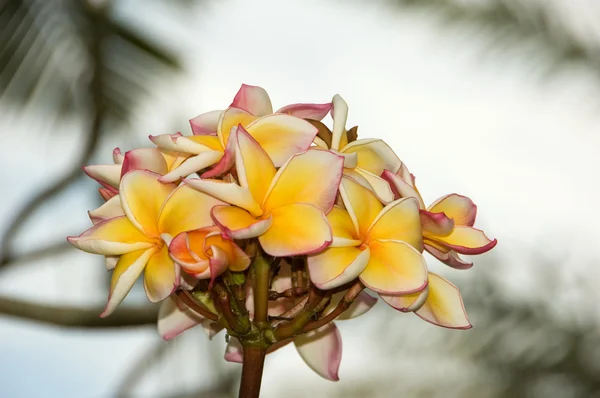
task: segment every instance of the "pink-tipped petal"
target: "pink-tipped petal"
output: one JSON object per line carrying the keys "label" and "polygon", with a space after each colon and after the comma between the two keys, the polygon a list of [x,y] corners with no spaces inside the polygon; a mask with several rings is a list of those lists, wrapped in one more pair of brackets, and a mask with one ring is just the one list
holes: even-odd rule
{"label": "pink-tipped petal", "polygon": [[118,190],[115,189],[111,187],[112,188],[106,188],[102,187],[104,188],[99,188],[98,190],[102,198],[106,201],[107,201],[118,194]]}
{"label": "pink-tipped petal", "polygon": [[260,216],[263,212],[259,204],[257,204],[249,190],[240,186],[233,182],[228,182],[212,179],[203,179],[196,178],[192,179],[186,179],[184,182],[193,188],[212,196],[225,202],[245,209],[254,216]]}
{"label": "pink-tipped petal", "polygon": [[92,211],[88,212],[89,217],[94,225],[106,220],[117,217],[125,215],[121,206],[120,198],[118,196],[114,196],[106,201],[105,203],[98,208]]}
{"label": "pink-tipped petal", "polygon": [[237,207],[224,205],[226,206],[215,206],[212,210],[212,216],[215,223],[220,227],[224,234],[232,239],[248,239],[262,235],[270,228],[273,220],[271,216],[263,219],[257,219],[245,210]]}
{"label": "pink-tipped petal", "polygon": [[336,318],[336,320],[346,320],[355,318],[364,314],[370,310],[377,302],[377,298],[373,297],[364,291],[362,291],[356,298],[349,308]]}
{"label": "pink-tipped petal", "polygon": [[389,305],[393,308],[402,312],[412,312],[416,311],[421,308],[427,299],[429,292],[429,287],[420,292],[413,293],[401,295],[387,295],[381,294],[380,297]]}
{"label": "pink-tipped petal", "polygon": [[355,171],[363,177],[369,184],[365,186],[368,188],[384,203],[388,203],[392,202],[395,198],[394,194],[388,182],[382,178],[377,175],[371,173],[366,170],[356,167]]}
{"label": "pink-tipped petal", "polygon": [[129,292],[144,269],[149,260],[156,251],[153,247],[149,249],[140,250],[125,254],[120,257],[113,271],[111,281],[108,302],[103,312],[100,316],[103,317],[110,315],[123,300]]}
{"label": "pink-tipped petal", "polygon": [[426,209],[422,198],[419,192],[409,183],[403,179],[399,176],[388,170],[384,170],[381,176],[384,179],[389,183],[392,190],[397,198],[406,198],[413,197],[418,200],[420,209]]}
{"label": "pink-tipped petal", "polygon": [[238,363],[242,363],[243,359],[243,348],[241,344],[237,338],[230,336],[229,341],[226,347],[224,358],[226,361],[231,362]]}
{"label": "pink-tipped petal", "polygon": [[271,101],[266,91],[262,87],[243,84],[242,85],[230,106],[236,108],[244,110],[255,116],[264,116],[273,113]]}
{"label": "pink-tipped petal", "polygon": [[424,210],[420,210],[420,218],[423,230],[423,234],[428,235],[442,236],[446,236],[450,234],[454,228],[455,222],[444,213],[442,212],[438,212],[436,213]]}
{"label": "pink-tipped petal", "polygon": [[317,128],[305,120],[284,114],[274,114],[257,119],[246,127],[249,134],[256,139],[256,140],[269,156],[276,167],[280,167],[292,156],[308,149],[311,145],[318,132]]}
{"label": "pink-tipped petal", "polygon": [[257,141],[239,124],[235,133],[230,137],[230,141],[236,138],[235,156],[236,170],[240,185],[250,191],[256,203],[262,203],[276,172],[275,167],[269,156]]}
{"label": "pink-tipped petal", "polygon": [[426,251],[427,251],[440,261],[453,268],[463,270],[469,269],[474,265],[461,259],[457,253],[451,250],[446,252],[442,251],[435,247],[425,243],[424,247]]}
{"label": "pink-tipped petal", "polygon": [[333,322],[328,324],[308,333],[300,335],[295,338],[294,343],[298,352],[307,365],[320,376],[331,381],[339,381],[338,372],[342,355],[342,347],[341,336],[338,329]]}
{"label": "pink-tipped petal", "polygon": [[277,171],[265,199],[263,208],[267,211],[274,208],[295,203],[303,203],[312,204],[327,214],[333,207],[343,173],[343,158],[330,152],[318,149],[311,149],[303,153],[294,156]]}
{"label": "pink-tipped petal", "polygon": [[192,119],[189,120],[190,125],[192,131],[194,135],[216,135],[218,122],[220,115],[223,111],[221,110],[216,110],[201,114]]}
{"label": "pink-tipped petal", "polygon": [[339,187],[339,191],[345,206],[360,236],[365,237],[371,225],[383,209],[383,206],[374,193],[351,178],[344,177]]}
{"label": "pink-tipped petal", "polygon": [[332,138],[332,142],[331,149],[337,150],[341,150],[341,145],[342,137],[346,131],[345,126],[347,119],[348,110],[348,106],[344,99],[340,95],[336,94],[332,100],[332,115],[333,121]]}
{"label": "pink-tipped petal", "polygon": [[116,164],[122,164],[124,160],[124,156],[121,151],[119,147],[116,147],[113,151],[113,162]]}
{"label": "pink-tipped petal", "polygon": [[417,250],[407,243],[401,241],[385,240],[377,240],[369,242],[369,247],[371,251],[369,262],[360,276],[361,281],[368,287],[379,293],[388,294],[402,294],[418,292],[424,289],[427,285],[427,269],[425,261],[422,255]]}
{"label": "pink-tipped petal", "polygon": [[170,297],[162,302],[159,310],[157,327],[159,335],[165,340],[171,340],[185,331],[197,325],[205,319],[191,310],[187,309],[183,311],[179,309],[173,297]]}
{"label": "pink-tipped petal", "polygon": [[363,271],[369,262],[370,252],[369,248],[362,250],[356,247],[331,247],[321,253],[308,257],[308,267],[310,279],[319,289],[326,290],[335,288],[350,282],[357,278],[359,274]]}
{"label": "pink-tipped petal", "polygon": [[131,170],[146,170],[154,172],[161,175],[167,173],[168,169],[165,159],[161,152],[156,148],[140,148],[126,152],[124,158],[121,171],[121,177]]}
{"label": "pink-tipped petal", "polygon": [[235,157],[237,142],[237,131],[240,125],[232,127],[230,134],[230,138],[228,141],[224,152],[218,163],[211,169],[205,172],[200,177],[204,179],[213,178],[219,176],[227,172],[234,166],[235,162]]}
{"label": "pink-tipped petal", "polygon": [[320,121],[331,111],[332,105],[331,103],[320,104],[304,103],[298,103],[285,106],[276,111],[275,113],[279,113],[288,114],[299,118]]}
{"label": "pink-tipped petal", "polygon": [[159,181],[163,183],[168,183],[175,182],[192,174],[198,172],[219,162],[223,155],[223,153],[218,151],[207,151],[190,157],[184,161],[176,168],[162,176]]}
{"label": "pink-tipped petal", "polygon": [[402,163],[391,147],[382,140],[378,139],[361,139],[350,143],[341,150],[345,153],[356,153],[358,157],[358,162],[357,167],[367,171],[375,175],[380,176],[384,170],[389,170],[395,174],[400,168]]}
{"label": "pink-tipped petal", "polygon": [[179,283],[179,266],[175,264],[169,255],[167,246],[163,246],[161,250],[157,252],[149,259],[144,272],[144,287],[148,298],[151,302],[156,303],[166,299],[177,287]]}
{"label": "pink-tipped petal", "polygon": [[259,241],[265,252],[273,256],[282,257],[318,253],[331,244],[332,240],[331,230],[326,217],[320,209],[310,204],[304,203],[296,203],[275,208],[270,211],[272,223],[269,229],[259,237]]}
{"label": "pink-tipped petal", "polygon": [[472,255],[485,253],[495,247],[497,243],[496,239],[492,240],[487,237],[483,231],[471,227],[463,226],[456,226],[448,236],[433,236],[427,237],[432,241],[448,248],[460,254]]}
{"label": "pink-tipped petal", "polygon": [[109,165],[94,165],[84,166],[83,169],[84,173],[99,183],[106,188],[118,188],[121,174],[121,164],[111,164]]}
{"label": "pink-tipped petal", "polygon": [[428,209],[432,212],[442,212],[446,214],[446,216],[454,220],[455,225],[460,226],[473,226],[476,218],[477,211],[477,207],[469,197],[456,194],[449,194],[435,201]]}
{"label": "pink-tipped petal", "polygon": [[149,248],[153,246],[152,240],[139,231],[124,215],[100,222],[77,237],[71,236],[67,238],[70,243],[79,249],[90,253],[108,255],[119,255],[143,249]]}
{"label": "pink-tipped petal", "polygon": [[470,329],[472,326],[467,317],[463,301],[458,288],[448,281],[437,274],[429,273],[429,294],[426,301],[420,309],[415,312],[422,319],[435,325],[453,329]]}
{"label": "pink-tipped petal", "polygon": [[223,148],[226,148],[229,140],[229,135],[233,128],[239,125],[246,127],[255,120],[257,119],[257,117],[241,109],[230,107],[223,112],[220,116],[219,123],[218,121],[217,135]]}
{"label": "pink-tipped petal", "polygon": [[421,224],[419,212],[419,206],[417,200],[413,198],[404,198],[395,201],[387,205],[378,215],[368,230],[366,240],[394,240],[406,242],[419,251],[423,251],[423,245]]}

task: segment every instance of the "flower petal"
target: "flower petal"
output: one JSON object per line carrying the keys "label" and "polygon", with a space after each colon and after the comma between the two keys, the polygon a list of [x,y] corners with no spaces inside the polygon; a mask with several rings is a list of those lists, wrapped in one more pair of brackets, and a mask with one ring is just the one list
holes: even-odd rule
{"label": "flower petal", "polygon": [[337,206],[334,206],[327,216],[327,218],[332,230],[333,241],[331,247],[339,247],[358,246],[361,242],[358,238],[358,233],[347,211]]}
{"label": "flower petal", "polygon": [[446,236],[428,236],[428,238],[434,242],[442,245],[458,253],[472,255],[485,253],[497,245],[497,239],[490,240],[483,231],[471,227],[463,226],[456,226],[452,232]]}
{"label": "flower petal", "polygon": [[159,181],[163,183],[175,182],[192,174],[218,163],[223,158],[223,153],[218,151],[214,151],[210,150],[190,157],[183,162],[177,167],[172,170],[161,177]]}
{"label": "flower petal", "polygon": [[413,312],[421,308],[427,299],[429,292],[429,286],[420,292],[406,294],[402,295],[387,295],[381,294],[380,297],[389,305],[393,308],[402,312]]}
{"label": "flower petal", "polygon": [[229,362],[239,363],[243,363],[243,348],[241,344],[237,338],[230,336],[225,352],[224,359]]}
{"label": "flower petal", "polygon": [[229,182],[213,179],[203,179],[195,178],[193,179],[186,179],[184,182],[193,188],[233,205],[238,206],[249,211],[253,216],[260,216],[263,212],[259,204],[255,202],[250,191],[233,182]]}
{"label": "flower petal", "polygon": [[121,151],[119,147],[116,147],[113,151],[113,162],[116,164],[122,164],[124,160],[124,156]]}
{"label": "flower petal", "polygon": [[107,271],[110,271],[114,269],[120,258],[121,257],[117,255],[115,256],[105,256],[105,264]]}
{"label": "flower petal", "polygon": [[417,200],[413,198],[404,198],[395,201],[386,206],[378,215],[369,228],[365,242],[373,240],[394,240],[406,242],[419,251],[423,250],[422,232],[421,223],[419,212],[419,206]]}
{"label": "flower petal", "polygon": [[230,138],[228,141],[222,157],[220,159],[212,169],[205,172],[200,177],[206,179],[209,178],[213,178],[223,174],[230,170],[234,166],[235,162],[235,157],[237,142],[237,132],[239,125],[232,127],[230,134]]}
{"label": "flower petal", "polygon": [[383,210],[383,206],[375,194],[368,189],[364,187],[354,180],[347,177],[343,177],[339,190],[345,206],[360,236],[366,236],[368,229],[381,211]]}
{"label": "flower petal", "polygon": [[247,239],[259,236],[265,233],[271,226],[273,221],[271,216],[264,219],[257,219],[245,210],[237,207],[224,205],[226,206],[215,206],[212,210],[212,216],[215,223],[222,229],[224,234],[232,239]]}
{"label": "flower petal", "polygon": [[236,137],[237,141],[235,152],[237,175],[241,186],[248,189],[257,203],[262,203],[276,172],[275,167],[269,156],[261,146],[242,126],[238,126]]}
{"label": "flower petal", "polygon": [[320,121],[331,111],[332,107],[331,103],[320,104],[306,103],[298,103],[285,106],[276,111],[275,113],[279,113],[288,114],[300,118],[304,119],[308,119]]}
{"label": "flower petal", "polygon": [[115,189],[111,187],[110,189],[108,188],[99,188],[98,190],[102,198],[106,201],[115,196],[118,195],[118,190]]}
{"label": "flower petal", "polygon": [[267,211],[274,208],[294,203],[305,203],[313,205],[327,213],[333,208],[343,171],[343,158],[330,152],[319,149],[311,149],[303,153],[295,155],[284,165],[278,170],[269,189],[263,207]]}
{"label": "flower petal", "polygon": [[454,220],[455,225],[460,226],[473,226],[476,218],[477,210],[477,206],[468,197],[456,194],[449,194],[437,200],[429,207],[429,211],[437,213],[442,212],[446,214],[446,216]]}
{"label": "flower petal", "polygon": [[358,162],[357,167],[367,171],[378,176],[382,174],[384,170],[389,170],[395,174],[400,169],[402,162],[390,147],[382,139],[361,139],[350,143],[341,150],[345,153],[356,153],[358,156]]}
{"label": "flower petal", "polygon": [[194,135],[216,135],[217,131],[217,127],[220,115],[224,111],[220,110],[216,110],[208,112],[199,115],[194,118],[189,120],[190,125],[192,131]]}
{"label": "flower petal", "polygon": [[418,292],[424,289],[427,285],[427,269],[425,261],[422,255],[408,243],[390,240],[385,241],[381,240],[376,240],[369,243],[369,247],[371,250],[370,260],[365,269],[360,276],[361,281],[368,287],[380,293],[389,294],[402,294]]}
{"label": "flower petal", "polygon": [[129,220],[142,232],[149,236],[157,237],[161,234],[158,229],[158,218],[162,207],[166,199],[177,186],[173,184],[164,184],[159,181],[160,175],[144,170],[133,170],[122,177],[119,191],[121,200],[122,207]]}
{"label": "flower petal", "polygon": [[162,249],[152,256],[147,263],[144,273],[144,286],[148,299],[154,303],[159,302],[167,298],[177,287],[179,283],[179,266],[175,264],[169,255],[166,244]]}
{"label": "flower petal", "polygon": [[187,330],[197,325],[206,318],[199,316],[189,309],[183,311],[179,309],[173,297],[172,296],[162,302],[159,310],[157,327],[159,335],[165,340],[170,340]]}
{"label": "flower petal", "polygon": [[366,170],[356,167],[355,171],[361,175],[364,179],[368,181],[369,186],[367,188],[371,189],[380,200],[385,203],[391,203],[394,199],[394,194],[388,182],[382,178],[377,175],[371,173]]}
{"label": "flower petal", "polygon": [[124,215],[100,222],[77,237],[71,236],[67,238],[69,242],[79,249],[90,253],[108,255],[119,255],[135,251],[152,247],[154,245],[149,238],[138,230]]}
{"label": "flower petal", "polygon": [[309,148],[318,132],[318,129],[308,122],[302,119],[292,116],[284,114],[274,114],[257,119],[246,127],[247,131],[260,145],[266,152],[272,160],[276,167],[280,167],[292,156]]}
{"label": "flower petal", "polygon": [[432,212],[424,210],[420,210],[420,218],[424,236],[425,235],[446,236],[450,234],[454,228],[455,223],[452,219],[448,217],[445,213],[441,212]]}
{"label": "flower petal", "polygon": [[90,177],[95,180],[103,186],[107,188],[118,188],[121,175],[121,164],[112,164],[108,165],[92,165],[84,166],[83,169],[84,173]]}
{"label": "flower petal", "polygon": [[458,288],[448,281],[437,274],[429,273],[429,294],[425,303],[420,309],[415,312],[422,319],[435,325],[455,329],[470,329],[472,326],[467,317],[463,301]]}
{"label": "flower petal", "polygon": [[331,149],[339,150],[341,146],[342,137],[346,130],[345,127],[347,119],[348,110],[348,106],[344,99],[340,95],[336,94],[332,100],[332,115],[333,121],[332,138],[332,142]]}
{"label": "flower petal", "polygon": [[412,197],[416,198],[419,203],[420,209],[425,209],[424,202],[419,192],[410,184],[399,176],[395,174],[388,170],[384,170],[381,176],[384,179],[389,182],[391,188],[397,198],[405,198]]}
{"label": "flower petal", "polygon": [[[184,269],[188,273],[194,275],[205,271],[209,266],[209,262],[208,258],[204,253],[203,247],[207,232],[200,230],[183,232],[174,237],[171,241],[168,249],[171,259]],[[190,248],[193,246],[200,247],[200,250],[195,252]]]}
{"label": "flower petal", "polygon": [[446,252],[440,250],[434,246],[430,245],[426,241],[424,246],[427,251],[439,260],[449,266],[453,268],[462,270],[469,269],[473,266],[473,263],[469,263],[461,259],[456,252],[450,250]]}
{"label": "flower petal", "polygon": [[163,175],[168,172],[168,167],[164,157],[157,148],[140,148],[126,152],[124,158],[121,171],[121,177],[131,170],[147,170]]}
{"label": "flower petal", "polygon": [[187,184],[182,184],[175,189],[165,201],[160,213],[158,220],[158,228],[161,233],[168,233],[173,237],[182,232],[213,225],[210,210],[215,206],[225,204],[214,197],[197,190]]}
{"label": "flower petal", "polygon": [[121,206],[120,198],[118,196],[114,196],[109,199],[102,205],[96,209],[88,212],[89,217],[94,225],[106,220],[117,217],[125,215]]}
{"label": "flower petal", "polygon": [[237,126],[240,124],[245,127],[249,125],[253,121],[258,118],[241,109],[230,107],[224,111],[221,115],[218,123],[217,134],[223,149],[226,148],[232,128]]}
{"label": "flower petal", "polygon": [[262,87],[243,84],[232,101],[231,107],[242,109],[256,116],[264,116],[273,113],[271,101],[266,91]]}
{"label": "flower petal", "polygon": [[342,347],[341,336],[338,329],[333,322],[308,333],[300,335],[295,338],[294,343],[298,352],[307,365],[320,376],[328,380],[335,381],[339,380],[338,372],[341,361],[342,351]]}
{"label": "flower petal", "polygon": [[103,317],[110,315],[123,300],[129,292],[144,269],[149,260],[156,252],[155,247],[150,249],[138,250],[130,253],[124,254],[120,257],[112,273],[108,302],[104,310],[100,316]]}
{"label": "flower petal", "polygon": [[308,257],[307,261],[309,273],[312,282],[320,289],[326,290],[338,287],[347,283],[357,278],[368,264],[370,256],[370,250],[367,246],[363,251],[356,247],[330,247],[321,253]]}
{"label": "flower petal", "polygon": [[259,241],[265,252],[273,256],[282,257],[316,253],[324,249],[331,244],[332,239],[330,227],[325,216],[321,210],[311,204],[303,203],[296,203],[272,209],[270,212],[272,219],[272,225],[264,234],[259,237]]}

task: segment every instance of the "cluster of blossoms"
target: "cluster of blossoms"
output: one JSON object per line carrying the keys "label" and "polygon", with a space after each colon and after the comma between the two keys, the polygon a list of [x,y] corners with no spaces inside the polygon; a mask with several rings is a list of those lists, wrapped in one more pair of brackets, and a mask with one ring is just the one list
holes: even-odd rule
{"label": "cluster of blossoms", "polygon": [[[427,322],[449,328],[470,329],[458,288],[439,275],[429,271],[423,256],[424,250],[456,270],[473,266],[458,256],[485,253],[497,244],[474,226],[477,207],[466,197],[456,194],[445,195],[426,208],[413,176],[389,146],[380,139],[357,139],[357,127],[346,129],[348,106],[338,94],[327,104],[291,104],[274,112],[268,94],[260,87],[243,85],[227,109],[203,114],[190,121],[193,135],[169,134],[149,137],[156,147],[113,152],[114,164],[87,166],[84,171],[103,186],[99,190],[106,203],[89,213],[93,226],[79,236],[67,238],[76,248],[105,256],[107,269],[113,272],[107,306],[101,316],[109,316],[123,299],[143,272],[144,289],[150,302],[161,302],[157,329],[163,338],[170,339],[198,324],[211,336],[226,328],[229,338],[225,359],[240,362],[254,351],[270,352],[292,341],[307,364],[322,377],[337,381],[341,354],[341,339],[333,320],[352,319],[370,310],[378,297],[400,312],[413,312]],[[330,114],[333,120],[332,130],[320,121]]]}

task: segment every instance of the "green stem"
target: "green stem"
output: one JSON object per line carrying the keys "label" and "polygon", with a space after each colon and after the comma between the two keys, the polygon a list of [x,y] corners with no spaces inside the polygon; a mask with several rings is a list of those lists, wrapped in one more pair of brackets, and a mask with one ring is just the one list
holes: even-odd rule
{"label": "green stem", "polygon": [[258,398],[260,394],[260,390],[263,371],[265,358],[267,351],[265,347],[247,346],[243,346],[243,358],[242,375],[238,398]]}
{"label": "green stem", "polygon": [[268,306],[269,282],[270,265],[262,255],[257,255],[253,265],[255,273],[254,284],[254,323],[259,324],[267,324]]}

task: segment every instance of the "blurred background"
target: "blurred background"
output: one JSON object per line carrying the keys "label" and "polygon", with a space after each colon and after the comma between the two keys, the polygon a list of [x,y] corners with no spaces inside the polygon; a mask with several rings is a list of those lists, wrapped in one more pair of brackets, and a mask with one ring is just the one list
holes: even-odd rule
{"label": "blurred background", "polygon": [[79,252],[66,244],[64,236],[78,234],[90,225],[86,212],[101,204],[96,184],[81,173],[81,164],[110,162],[114,146],[126,150],[148,144],[147,134],[190,133],[187,120],[203,112],[228,106],[241,83],[260,85],[269,91],[275,108],[294,102],[327,102],[337,92],[350,104],[349,126],[359,125],[359,136],[384,138],[414,173],[426,203],[452,191],[470,196],[479,207],[477,226],[500,242],[493,252],[474,258],[475,267],[468,272],[452,270],[428,257],[429,268],[445,275],[461,289],[474,328],[466,332],[436,328],[409,314],[398,313],[381,303],[359,320],[338,323],[345,343],[339,383],[329,383],[310,371],[290,345],[268,357],[263,382],[263,397],[600,397],[600,315],[598,307],[600,223],[596,219],[600,162],[600,6],[595,0],[293,0],[287,1],[197,0],[0,0],[0,293],[0,397],[234,397],[241,368],[223,361],[224,334],[209,343],[202,330],[191,330],[167,344],[156,333],[156,307],[149,306],[139,285],[113,316],[103,321],[97,318],[105,302],[109,278],[101,258]]}

